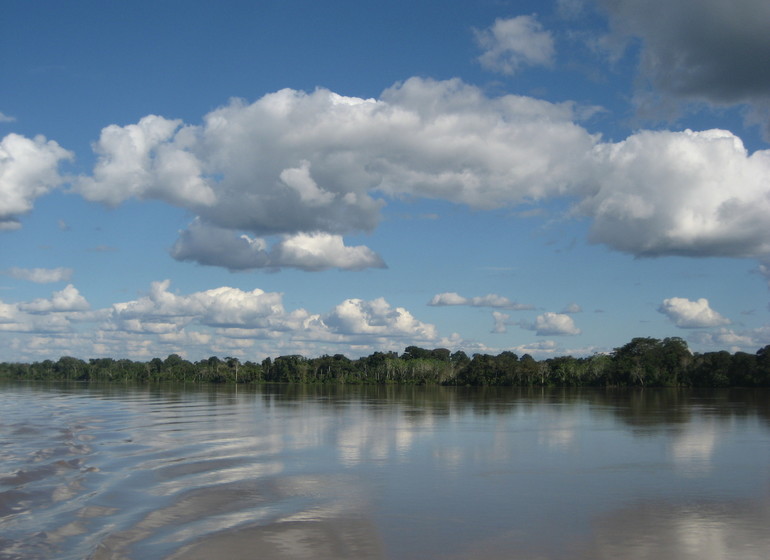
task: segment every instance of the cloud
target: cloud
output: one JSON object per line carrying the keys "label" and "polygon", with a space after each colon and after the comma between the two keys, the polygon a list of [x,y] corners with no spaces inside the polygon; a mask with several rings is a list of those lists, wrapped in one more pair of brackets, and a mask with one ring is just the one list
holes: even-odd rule
{"label": "cloud", "polygon": [[547,312],[536,317],[535,323],[520,322],[521,326],[526,329],[536,331],[537,336],[579,335],[582,331],[575,325],[573,318],[568,315],[551,312]]}
{"label": "cloud", "polygon": [[7,115],[1,112],[0,113],[0,123],[4,123],[15,122],[16,118],[12,116]]}
{"label": "cloud", "polygon": [[766,260],[766,261],[759,264],[758,271],[762,277],[763,276],[767,280],[768,284],[768,288],[770,288],[770,259]]}
{"label": "cloud", "polygon": [[[90,312],[90,305],[74,286],[70,285],[59,291],[53,292],[50,299],[41,298],[29,302],[7,303],[0,301],[0,332],[34,333],[52,335],[69,334],[73,332],[72,323],[78,321],[86,321],[98,318],[100,313]],[[42,350],[51,350],[47,348]]]}
{"label": "cloud", "polygon": [[64,289],[53,293],[51,299],[37,299],[31,302],[19,304],[19,309],[24,312],[36,314],[86,311],[91,308],[86,300],[72,284],[68,284]]}
{"label": "cloud", "polygon": [[663,255],[749,257],[759,258],[770,253],[770,231],[766,226],[766,217],[770,212],[770,150],[747,153],[740,139],[728,131],[716,130],[697,132],[686,130],[682,132],[662,132],[642,131],[621,142],[597,145],[594,151],[593,185],[595,190],[576,205],[576,211],[592,218],[590,241],[603,243],[613,248],[639,256],[659,256]]}
{"label": "cloud", "polygon": [[[135,359],[162,356],[175,353],[197,359],[216,353],[250,358],[295,354],[312,356],[340,353],[353,356],[386,350],[402,350],[405,345],[414,344],[454,346],[467,344],[457,335],[440,339],[435,325],[421,321],[405,308],[392,305],[382,297],[371,300],[345,299],[325,313],[314,313],[302,308],[286,309],[283,304],[283,294],[256,289],[247,291],[225,286],[186,294],[172,292],[170,280],[152,283],[146,293],[136,298],[94,310],[74,286],[70,285],[46,298],[17,303],[0,302],[0,329],[4,343],[26,359],[51,358],[55,352],[81,356],[129,356]],[[13,333],[24,333],[24,338],[12,338]]]}
{"label": "cloud", "polygon": [[454,292],[446,292],[435,295],[428,304],[431,306],[462,306],[483,307],[502,308],[516,310],[526,310],[535,309],[531,305],[516,303],[503,296],[495,294],[488,294],[484,296],[469,297],[464,297]]}
{"label": "cloud", "polygon": [[349,299],[336,306],[334,310],[323,317],[323,322],[331,328],[333,332],[352,335],[357,335],[361,334],[394,337],[406,337],[424,341],[435,340],[437,336],[435,326],[417,320],[405,309],[400,307],[393,309],[383,297],[368,301],[357,299]]}
{"label": "cloud", "polygon": [[293,267],[305,270],[322,270],[332,267],[349,270],[358,270],[366,268],[385,268],[385,263],[378,254],[364,246],[348,247],[344,245],[342,237],[338,235],[332,235],[324,233],[301,233],[291,236],[286,236],[275,248],[272,260],[278,267]]}
{"label": "cloud", "polygon": [[727,349],[732,352],[743,351],[753,353],[758,349],[770,344],[770,326],[767,325],[752,329],[735,330],[722,327],[712,332],[701,331],[696,333],[691,337],[693,341],[703,345],[719,349]]}
{"label": "cloud", "polygon": [[392,307],[383,297],[373,300],[347,299],[325,314],[314,314],[302,309],[286,310],[282,304],[283,294],[265,292],[258,289],[247,292],[228,286],[180,296],[169,291],[170,281],[161,282],[154,282],[147,294],[138,299],[113,305],[102,327],[106,331],[153,335],[161,335],[166,342],[177,340],[192,332],[207,332],[199,329],[212,329],[217,336],[246,342],[250,345],[258,339],[295,344],[312,341],[339,344],[355,344],[370,342],[381,347],[391,347],[394,340],[437,341],[436,326],[418,320],[403,307]]}
{"label": "cloud", "polygon": [[545,341],[534,342],[517,346],[512,349],[520,355],[528,354],[537,359],[544,359],[555,354],[559,351],[559,346],[554,340],[543,340]]}
{"label": "cloud", "polygon": [[534,16],[523,15],[507,19],[496,19],[493,25],[489,28],[475,32],[477,43],[484,49],[484,53],[478,59],[482,66],[490,70],[510,75],[514,74],[524,66],[551,66],[555,55],[554,41],[550,33],[543,30],[542,26]]}
{"label": "cloud", "polygon": [[102,130],[101,136],[94,148],[99,157],[91,177],[81,177],[75,188],[87,200],[102,202],[113,206],[132,197],[141,199],[154,198],[191,208],[212,204],[215,200],[215,193],[202,173],[201,162],[189,149],[196,141],[194,127],[182,127],[181,120],[171,120],[155,115],[147,115],[136,124],[124,126],[111,125]]}
{"label": "cloud", "polygon": [[62,148],[55,141],[48,141],[42,136],[36,136],[33,140],[13,133],[4,137],[0,143],[0,231],[20,228],[19,217],[32,209],[34,200],[62,184],[63,180],[59,173],[58,168],[61,161],[73,159],[72,153]]}
{"label": "cloud", "polygon": [[667,316],[680,328],[704,328],[722,326],[730,323],[731,321],[710,308],[708,300],[702,297],[696,301],[691,301],[685,298],[674,297],[674,298],[665,299],[658,310]]}
{"label": "cloud", "polygon": [[92,176],[78,179],[72,188],[89,200],[115,205],[130,198],[163,200],[191,211],[208,227],[230,230],[257,238],[276,235],[319,234],[341,235],[374,230],[379,221],[383,195],[398,197],[405,195],[444,199],[487,209],[562,192],[574,173],[576,160],[584,156],[594,144],[594,136],[572,122],[574,108],[570,103],[554,104],[521,96],[487,97],[479,89],[456,80],[438,81],[413,78],[384,91],[379,100],[346,97],[322,88],[310,93],[287,89],[266,95],[249,105],[237,99],[205,116],[200,126],[151,115],[130,126],[106,126],[95,146],[98,157]]}
{"label": "cloud", "polygon": [[764,225],[770,212],[770,149],[749,154],[738,137],[723,130],[668,132],[640,131],[619,142],[605,142],[576,123],[578,110],[570,103],[555,104],[523,96],[508,95],[492,98],[459,80],[438,81],[413,78],[385,90],[379,99],[348,98],[322,88],[310,93],[287,89],[269,94],[250,104],[237,100],[206,115],[199,126],[155,116],[144,117],[137,125],[106,127],[97,146],[99,157],[92,177],[81,177],[73,187],[88,199],[115,205],[130,197],[159,199],[184,208],[197,216],[171,251],[176,258],[238,270],[290,266],[311,270],[384,266],[380,257],[366,247],[346,247],[342,236],[375,229],[385,199],[407,196],[440,199],[484,210],[562,197],[575,200],[572,215],[591,219],[590,240],[638,256],[686,255],[764,258],[770,255],[770,230]]}
{"label": "cloud", "polygon": [[758,103],[767,109],[770,98],[770,73],[766,72],[765,61],[770,59],[770,35],[766,32],[770,17],[770,5],[764,0],[738,0],[727,3],[720,0],[653,0],[642,3],[631,0],[597,0],[609,16],[615,44],[633,37],[641,39],[640,72],[656,90],[665,96],[690,101],[703,101],[723,105],[742,103]]}
{"label": "cloud", "polygon": [[178,260],[190,260],[204,265],[219,266],[234,270],[246,270],[258,268],[279,269],[288,267],[311,271],[315,271],[336,268],[348,270],[359,270],[367,268],[384,268],[385,264],[381,257],[365,246],[347,247],[341,236],[318,232],[284,236],[269,249],[266,239],[252,238],[247,235],[238,236],[228,229],[204,225],[200,220],[195,220],[189,228],[181,233],[179,238],[171,250],[171,255]]}
{"label": "cloud", "polygon": [[8,269],[7,274],[14,278],[29,281],[36,283],[52,283],[70,280],[73,273],[73,269],[60,267],[52,269],[39,268],[28,269],[24,268],[13,267]]}
{"label": "cloud", "polygon": [[569,314],[581,313],[583,311],[581,306],[574,302],[567,305],[562,312],[562,313]]}
{"label": "cloud", "polygon": [[188,296],[180,296],[169,291],[170,281],[153,282],[149,292],[144,296],[136,300],[113,304],[110,321],[119,327],[124,324],[148,326],[150,332],[160,329],[173,324],[181,327],[194,321],[202,325],[224,327],[261,328],[275,326],[270,319],[283,316],[282,295],[278,293],[267,293],[258,289],[248,292],[228,287],[223,287],[194,293]]}
{"label": "cloud", "polygon": [[510,323],[509,322],[510,316],[511,315],[496,311],[493,311],[492,314],[494,320],[493,333],[501,333],[499,334],[507,333],[507,327]]}

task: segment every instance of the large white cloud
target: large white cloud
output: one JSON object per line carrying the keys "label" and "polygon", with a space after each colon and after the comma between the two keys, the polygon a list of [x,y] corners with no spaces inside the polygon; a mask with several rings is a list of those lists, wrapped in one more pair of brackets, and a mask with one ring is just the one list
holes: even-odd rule
{"label": "large white cloud", "polygon": [[[80,178],[74,188],[88,199],[114,205],[130,197],[160,199],[185,208],[199,216],[199,225],[257,237],[323,233],[335,235],[372,230],[378,223],[383,194],[397,197],[404,195],[439,198],[485,208],[563,193],[596,138],[574,123],[572,104],[554,104],[522,96],[486,97],[479,89],[455,80],[442,82],[413,78],[384,91],[380,100],[345,97],[324,89],[308,93],[288,89],[269,94],[249,105],[237,99],[205,116],[202,125],[190,126],[158,116],[144,117],[138,124],[105,128],[96,147],[99,159],[92,176]],[[211,259],[204,248],[188,244],[183,258],[203,261]],[[338,245],[327,243],[326,250],[339,253]]]}
{"label": "large white cloud", "polygon": [[766,226],[770,208],[770,150],[748,154],[740,139],[729,132],[720,130],[697,132],[687,130],[682,132],[662,132],[642,131],[621,142],[596,145],[592,183],[595,190],[577,205],[578,210],[592,218],[590,236],[592,241],[604,243],[616,249],[642,256],[675,255],[699,256],[758,257],[770,254],[770,230]]}
{"label": "large white cloud", "polygon": [[235,269],[290,267],[309,269],[383,267],[383,260],[367,247],[346,247],[341,235],[375,229],[385,197],[415,196],[440,199],[484,209],[567,196],[576,201],[574,213],[590,218],[592,240],[635,255],[670,255],[756,257],[770,256],[770,231],[764,226],[770,207],[770,150],[748,153],[739,138],[727,131],[639,132],[620,142],[605,142],[576,123],[575,106],[510,95],[493,98],[459,80],[437,81],[413,78],[384,91],[379,100],[345,97],[321,88],[311,93],[286,89],[265,96],[250,104],[235,100],[205,116],[202,125],[190,126],[160,117],[145,117],[136,125],[106,127],[98,146],[100,157],[92,177],[81,178],[76,187],[85,197],[114,205],[128,197],[157,198],[184,207],[199,217],[181,235],[171,254],[176,258]]}
{"label": "large white cloud", "polygon": [[62,184],[63,180],[59,173],[59,164],[63,161],[72,159],[73,155],[53,141],[40,136],[30,139],[12,132],[4,137],[0,143],[0,230],[16,229],[20,227],[19,220],[20,216],[30,211],[36,199]]}
{"label": "large white cloud", "polygon": [[523,15],[505,19],[496,19],[493,25],[489,28],[476,32],[476,38],[480,46],[484,49],[484,53],[478,59],[485,68],[507,74],[514,74],[523,66],[543,65],[548,66],[552,64],[555,54],[554,40],[549,32],[545,31],[535,16]]}
{"label": "large white cloud", "polygon": [[197,141],[194,127],[182,127],[181,120],[171,120],[155,115],[148,115],[135,124],[124,126],[111,125],[105,128],[94,148],[99,157],[92,176],[81,178],[77,185],[77,191],[87,199],[115,205],[131,197],[141,198],[155,198],[186,207],[195,208],[201,205],[209,205],[215,203],[215,194],[202,172],[202,162],[190,151]]}
{"label": "large white cloud", "polygon": [[678,327],[685,328],[701,328],[722,326],[730,323],[730,320],[726,318],[711,308],[706,298],[701,298],[695,301],[692,301],[685,298],[673,297],[664,300],[658,310],[670,318]]}

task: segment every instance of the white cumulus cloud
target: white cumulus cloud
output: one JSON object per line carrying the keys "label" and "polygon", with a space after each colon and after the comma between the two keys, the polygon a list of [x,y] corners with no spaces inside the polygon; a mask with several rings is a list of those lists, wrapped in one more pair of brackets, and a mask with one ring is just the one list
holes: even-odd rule
{"label": "white cumulus cloud", "polygon": [[[99,157],[91,177],[81,177],[72,188],[88,199],[114,205],[130,197],[159,199],[192,211],[206,227],[223,229],[256,237],[323,233],[333,235],[370,231],[378,224],[384,195],[399,197],[404,194],[451,200],[484,209],[563,192],[574,173],[577,162],[589,152],[596,138],[572,122],[573,104],[554,104],[521,96],[487,97],[477,88],[457,80],[439,81],[412,78],[383,92],[380,100],[345,97],[322,88],[310,93],[287,89],[266,95],[251,104],[236,100],[206,115],[201,126],[150,115],[131,125],[105,127],[95,148]],[[202,261],[213,260],[204,248],[188,247],[184,258]]]}
{"label": "white cumulus cloud", "polygon": [[20,216],[30,211],[36,199],[62,184],[63,180],[59,173],[59,164],[63,161],[72,159],[73,155],[53,141],[40,136],[30,139],[12,132],[4,137],[0,143],[0,230],[16,229],[20,227],[19,220]]}
{"label": "white cumulus cloud", "polygon": [[194,128],[182,126],[181,120],[170,120],[153,114],[143,118],[136,124],[124,126],[110,125],[103,130],[95,148],[99,158],[91,177],[81,177],[75,189],[87,199],[115,205],[131,197],[160,199],[171,203],[194,208],[200,205],[211,205],[215,199],[214,193],[202,173],[202,162],[189,150],[197,141]]}
{"label": "white cumulus cloud", "polygon": [[369,335],[410,337],[420,340],[436,340],[437,334],[435,326],[417,320],[411,313],[402,307],[392,308],[384,298],[378,298],[370,301],[358,299],[349,299],[336,306],[334,310],[323,317],[323,322],[335,332],[354,335],[365,334]]}
{"label": "white cumulus cloud", "polygon": [[551,312],[547,312],[536,317],[534,323],[530,323],[522,322],[521,325],[525,328],[536,331],[537,336],[579,335],[582,331],[577,328],[572,317],[566,314],[562,314]]}
{"label": "white cumulus cloud", "polygon": [[701,298],[695,301],[692,301],[685,298],[673,297],[664,300],[658,310],[664,314],[675,323],[676,326],[683,328],[700,328],[715,327],[730,324],[730,320],[724,317],[717,312],[710,308],[709,301],[705,298]]}
{"label": "white cumulus cloud", "polygon": [[738,136],[723,130],[667,132],[640,131],[619,142],[605,142],[576,123],[578,111],[572,103],[555,104],[521,95],[490,96],[458,79],[444,81],[413,78],[385,90],[378,100],[346,97],[322,88],[310,93],[287,89],[266,95],[251,104],[236,100],[207,114],[200,126],[148,115],[135,125],[106,127],[97,145],[99,159],[91,177],[82,177],[74,187],[88,199],[115,205],[128,197],[160,199],[187,209],[198,218],[181,234],[172,254],[175,258],[234,269],[296,267],[309,270],[382,266],[382,259],[367,247],[345,247],[343,235],[374,230],[387,197],[411,196],[440,199],[484,209],[567,196],[576,201],[573,214],[591,219],[590,240],[639,256],[683,255],[769,258],[770,232],[765,224],[770,211],[770,149],[748,153]]}
{"label": "white cumulus cloud", "polygon": [[59,291],[53,292],[51,299],[37,299],[31,302],[19,304],[19,310],[29,313],[50,313],[87,311],[91,307],[87,301],[72,284],[68,284],[66,287]]}
{"label": "white cumulus cloud", "polygon": [[595,189],[578,204],[577,209],[592,218],[590,240],[639,256],[681,255],[697,256],[761,257],[770,253],[770,231],[766,226],[770,208],[770,150],[747,153],[740,139],[729,132],[720,130],[697,132],[688,130],[681,132],[640,132],[619,143],[599,144],[594,151],[595,162],[593,184]]}

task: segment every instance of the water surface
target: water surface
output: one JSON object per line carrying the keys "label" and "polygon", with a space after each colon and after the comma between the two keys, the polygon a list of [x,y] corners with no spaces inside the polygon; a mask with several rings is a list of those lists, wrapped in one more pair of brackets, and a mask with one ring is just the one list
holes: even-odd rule
{"label": "water surface", "polygon": [[770,391],[749,391],[586,391],[446,388],[265,386],[257,388],[0,383],[0,559],[270,559],[643,559],[765,559],[770,554]]}

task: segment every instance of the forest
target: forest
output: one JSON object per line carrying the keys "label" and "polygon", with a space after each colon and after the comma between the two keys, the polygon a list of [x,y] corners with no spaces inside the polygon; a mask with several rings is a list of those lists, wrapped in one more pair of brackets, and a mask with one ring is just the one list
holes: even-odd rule
{"label": "forest", "polygon": [[538,361],[528,354],[520,356],[507,350],[497,355],[475,354],[470,357],[463,351],[452,352],[444,348],[430,349],[408,346],[400,356],[397,352],[377,352],[365,357],[350,359],[340,354],[311,358],[295,355],[267,358],[258,363],[230,357],[220,358],[215,356],[195,362],[188,361],[176,354],[143,362],[126,359],[96,358],[87,361],[69,356],[32,363],[0,363],[0,379],[128,382],[255,383],[277,382],[282,383],[397,384],[467,386],[626,387],[770,387],[770,344],[754,353],[721,351],[704,353],[692,353],[683,339],[676,337],[661,339],[637,338],[607,354],[597,354],[587,357],[559,356]]}

